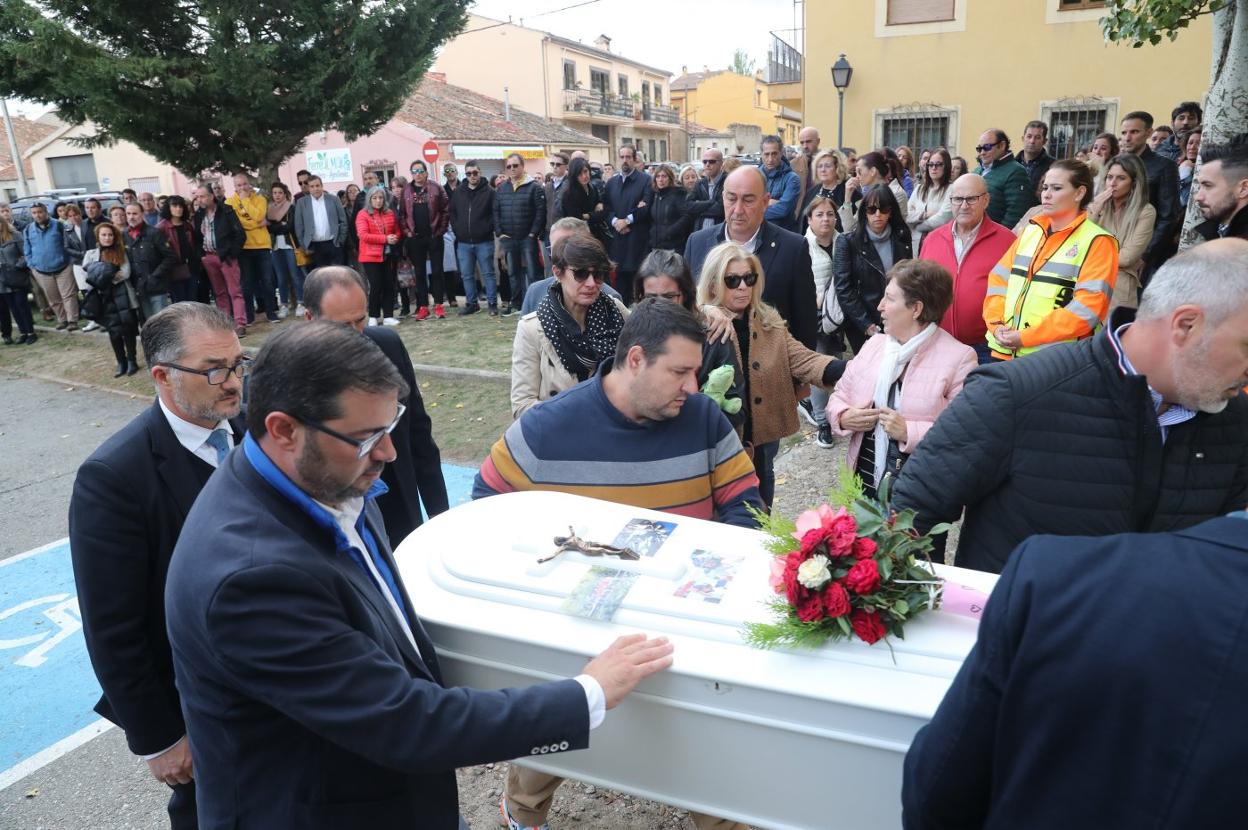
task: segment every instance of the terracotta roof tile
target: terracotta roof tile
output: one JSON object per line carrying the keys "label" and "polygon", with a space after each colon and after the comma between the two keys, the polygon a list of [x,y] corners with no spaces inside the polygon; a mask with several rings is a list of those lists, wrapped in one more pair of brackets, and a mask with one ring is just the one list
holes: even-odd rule
{"label": "terracotta roof tile", "polygon": [[548,145],[605,146],[607,142],[514,106],[510,108],[511,121],[505,120],[503,101],[448,83],[427,75],[399,110],[395,117],[431,133],[436,140],[481,141],[492,143],[510,142]]}
{"label": "terracotta roof tile", "polygon": [[[54,125],[33,121],[19,117],[12,117],[12,121],[14,132],[20,153],[24,153],[59,127]],[[17,173],[10,151],[7,135],[0,124],[0,181],[8,181],[17,179]],[[33,177],[33,167],[28,159],[23,162],[27,177]]]}

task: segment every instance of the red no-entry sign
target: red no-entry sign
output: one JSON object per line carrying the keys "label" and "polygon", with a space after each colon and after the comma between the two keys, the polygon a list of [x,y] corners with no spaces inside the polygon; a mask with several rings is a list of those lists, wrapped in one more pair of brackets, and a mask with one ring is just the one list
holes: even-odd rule
{"label": "red no-entry sign", "polygon": [[422,150],[422,156],[428,164],[432,165],[437,162],[438,154],[438,148],[437,143],[431,140],[424,143]]}

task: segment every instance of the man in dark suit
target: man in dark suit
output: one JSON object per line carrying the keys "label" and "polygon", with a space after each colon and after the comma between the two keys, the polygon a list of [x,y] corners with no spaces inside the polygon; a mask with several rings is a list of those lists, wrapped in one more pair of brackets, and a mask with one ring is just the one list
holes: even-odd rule
{"label": "man in dark suit", "polygon": [[1226,826],[1242,809],[1243,736],[1248,728],[1243,692],[1248,686],[1248,596],[1241,588],[1248,579],[1248,514],[1238,513],[1173,533],[1086,537],[1034,536],[1014,551],[986,606],[977,641],[930,724],[918,731],[906,759],[902,798],[906,830],[941,830],[945,828],[1190,828]]}
{"label": "man in dark suit", "polygon": [[619,173],[607,180],[604,197],[604,210],[612,231],[609,247],[610,258],[617,264],[615,287],[627,306],[632,303],[632,287],[637,270],[649,251],[650,211],[653,195],[652,178],[641,166],[634,147],[626,144],[618,149]]}
{"label": "man in dark suit", "polygon": [[726,175],[723,171],[723,152],[717,149],[706,149],[702,154],[703,171],[688,201],[689,212],[694,218],[694,231],[718,225],[724,221],[723,191]]}
{"label": "man in dark suit", "polygon": [[95,710],[124,730],[130,751],[146,759],[153,776],[173,789],[168,809],[174,830],[197,827],[192,758],[174,679],[174,671],[165,622],[164,589],[170,558],[193,503],[228,449],[242,440],[242,424],[236,420],[240,407],[243,354],[231,320],[216,308],[196,303],[178,303],[147,319],[142,332],[143,349],[159,396],[155,404],[102,444],[79,469],[73,488],[69,514],[70,544],[84,631],[90,659],[104,694]]}
{"label": "man in dark suit", "polygon": [[365,281],[357,272],[344,266],[329,266],[314,270],[304,283],[304,303],[308,319],[321,319],[347,325],[364,334],[376,343],[396,367],[410,392],[402,402],[407,408],[391,436],[397,457],[385,467],[381,478],[390,490],[377,499],[388,535],[398,544],[422,523],[421,503],[429,517],[445,512],[449,507],[439,450],[432,436],[431,421],[426,412],[406,347],[396,332],[381,326],[366,326],[368,293]]}
{"label": "man in dark suit", "polygon": [[[809,248],[804,237],[776,226],[763,219],[768,203],[763,174],[755,167],[742,167],[728,175],[723,191],[725,223],[695,232],[687,242],[684,255],[696,280],[707,255],[712,248],[728,239],[738,243],[758,256],[765,274],[763,297],[786,321],[793,336],[809,348],[814,350],[817,330],[817,313],[815,289]],[[724,327],[726,316],[711,308],[712,336]]]}
{"label": "man in dark suit", "polygon": [[402,417],[406,383],[375,343],[347,326],[316,320],[272,335],[257,356],[248,390],[247,437],[203,490],[189,517],[170,566],[166,595],[169,637],[195,764],[200,819],[207,828],[417,828],[439,830],[459,828],[456,767],[587,747],[590,731],[640,680],[670,664],[671,644],[639,635],[619,639],[576,678],[497,692],[443,687],[435,650],[402,583],[376,503],[382,468],[396,456],[390,436]]}

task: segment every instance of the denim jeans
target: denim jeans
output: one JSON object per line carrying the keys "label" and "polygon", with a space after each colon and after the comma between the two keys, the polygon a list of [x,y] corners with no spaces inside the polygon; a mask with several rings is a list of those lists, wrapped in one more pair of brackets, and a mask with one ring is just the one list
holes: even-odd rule
{"label": "denim jeans", "polygon": [[334,244],[332,240],[318,241],[310,243],[308,250],[312,257],[311,270],[330,265],[341,265],[345,263],[345,254],[343,248]]}
{"label": "denim jeans", "polygon": [[976,353],[979,365],[987,365],[996,362],[996,359],[992,357],[991,349],[986,342],[979,342],[972,346]]}
{"label": "denim jeans", "polygon": [[473,243],[458,241],[457,246],[457,255],[458,265],[464,288],[466,303],[477,304],[478,298],[476,279],[476,266],[480,265],[488,306],[494,309],[497,305],[497,282],[494,267],[494,245],[492,241]]}
{"label": "denim jeans", "polygon": [[242,291],[249,318],[247,322],[253,322],[252,313],[264,312],[270,320],[277,320],[277,301],[273,281],[273,262],[270,250],[263,249],[244,249],[238,259],[241,273]]}
{"label": "denim jeans", "polygon": [[522,237],[509,237],[502,240],[503,249],[507,257],[507,265],[510,276],[512,307],[518,310],[521,306],[529,284],[541,278],[538,262],[537,250],[538,240],[527,236]]}
{"label": "denim jeans", "polygon": [[167,294],[149,295],[141,295],[140,301],[143,313],[145,319],[149,319],[161,310],[172,304],[170,298]]}
{"label": "denim jeans", "polygon": [[292,292],[296,302],[301,304],[302,300],[304,277],[303,272],[296,263],[294,250],[290,248],[272,249],[273,267],[276,275],[276,279],[282,305],[288,305]]}
{"label": "denim jeans", "polygon": [[181,302],[198,301],[200,276],[197,268],[192,266],[189,270],[189,276],[186,280],[178,281],[170,281],[170,296],[173,303]]}

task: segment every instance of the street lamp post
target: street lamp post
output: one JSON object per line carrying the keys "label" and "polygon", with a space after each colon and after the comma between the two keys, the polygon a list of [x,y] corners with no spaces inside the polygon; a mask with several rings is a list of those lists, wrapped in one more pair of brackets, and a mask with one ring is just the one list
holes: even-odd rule
{"label": "street lamp post", "polygon": [[843,52],[831,68],[833,82],[838,92],[839,103],[838,126],[838,140],[837,145],[838,149],[844,146],[843,137],[844,109],[844,96],[853,74],[853,69]]}

